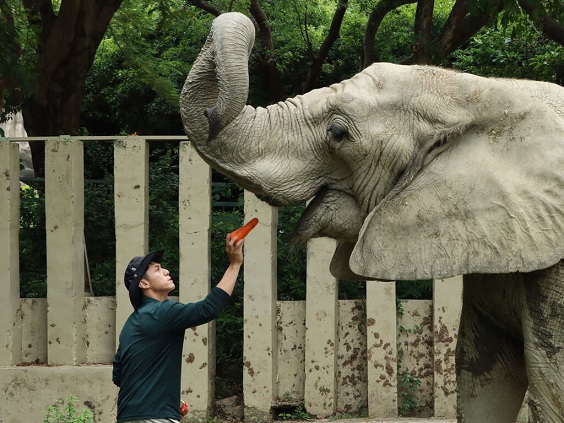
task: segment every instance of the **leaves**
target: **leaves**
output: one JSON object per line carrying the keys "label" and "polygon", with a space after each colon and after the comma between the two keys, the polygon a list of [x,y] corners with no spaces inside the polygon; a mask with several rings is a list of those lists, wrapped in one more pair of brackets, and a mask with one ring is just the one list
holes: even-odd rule
{"label": "leaves", "polygon": [[519,23],[515,23],[504,29],[486,28],[472,38],[465,49],[454,52],[450,63],[452,67],[468,72],[484,76],[518,78],[530,78],[534,74],[534,79],[552,82],[556,82],[559,68],[563,66],[562,59],[563,47],[545,39],[535,33],[530,32],[521,36],[515,36],[516,31],[524,30]]}
{"label": "leaves", "polygon": [[78,399],[75,396],[71,395],[67,397],[66,403],[61,399],[56,401],[54,405],[48,406],[45,411],[45,417],[42,423],[93,423],[93,412],[88,408],[79,409],[76,404]]}

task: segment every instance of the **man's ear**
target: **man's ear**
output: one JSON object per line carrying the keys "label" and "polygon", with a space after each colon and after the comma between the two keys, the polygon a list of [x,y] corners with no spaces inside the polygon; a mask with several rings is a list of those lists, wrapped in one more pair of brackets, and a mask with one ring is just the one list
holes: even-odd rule
{"label": "man's ear", "polygon": [[150,288],[150,285],[147,279],[143,278],[139,281],[139,287],[142,289],[146,289]]}

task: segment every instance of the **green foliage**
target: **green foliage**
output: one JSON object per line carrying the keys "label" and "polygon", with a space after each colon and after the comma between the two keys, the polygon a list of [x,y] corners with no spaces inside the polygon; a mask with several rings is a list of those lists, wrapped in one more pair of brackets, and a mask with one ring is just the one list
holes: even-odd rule
{"label": "green foliage", "polygon": [[85,241],[93,294],[97,296],[110,296],[115,295],[115,231],[113,165],[113,143],[107,142],[90,142],[84,143],[85,167],[85,229]]}
{"label": "green foliage", "polygon": [[[114,16],[109,29],[101,43],[94,63],[88,76],[82,106],[82,124],[88,134],[177,134],[183,131],[178,112],[178,98],[185,78],[207,36],[213,16],[181,0],[147,0],[142,2],[126,0]],[[300,93],[314,55],[328,33],[336,5],[334,0],[297,0],[290,2],[263,0],[259,2],[267,17],[272,33],[274,50],[266,51],[257,40],[249,69],[251,82],[248,102],[256,107],[271,104],[270,92],[260,66],[256,66],[258,57],[273,61],[279,74],[285,97],[289,97]],[[478,37],[442,64],[477,73],[499,76],[530,76],[537,71],[544,80],[553,80],[558,57],[562,57],[562,47],[546,41],[524,16],[522,10],[514,6],[515,2],[507,1],[498,26],[484,29]],[[330,50],[316,86],[323,86],[349,78],[361,69],[363,37],[368,16],[377,3],[369,0],[350,1],[340,31],[340,36]],[[408,4],[395,9],[386,15],[374,40],[379,61],[398,63],[411,55],[417,35],[413,32],[416,4]],[[434,5],[432,36],[437,39],[453,5],[453,0],[437,0]],[[235,10],[248,14],[248,2],[232,2],[220,0],[209,3],[222,11]],[[492,0],[482,0],[468,4],[477,13],[491,8]],[[509,45],[489,40],[507,30],[514,41]],[[544,4],[553,17],[562,14],[556,3],[549,1]],[[520,43],[542,50],[532,56],[515,45]],[[559,72],[564,73],[564,66],[560,58]],[[499,65],[504,69],[496,74]],[[528,65],[524,69],[518,61]]]}
{"label": "green foliage", "polygon": [[306,206],[293,206],[279,209],[278,218],[279,216],[278,228],[277,247],[278,251],[277,278],[278,298],[280,301],[291,300],[305,300],[306,296],[306,270],[307,254],[306,245],[300,244],[295,244],[292,240],[292,232]]}
{"label": "green foliage", "polygon": [[35,66],[38,30],[34,25],[29,25],[22,2],[14,0],[7,0],[0,8],[0,80],[6,88],[4,109],[0,108],[0,123],[5,122],[13,114],[20,110],[22,98],[28,95],[34,90],[35,78],[33,70]]}
{"label": "green foliage", "polygon": [[503,29],[485,28],[472,38],[465,49],[458,50],[452,54],[449,65],[457,69],[483,76],[533,79],[559,83],[557,75],[564,67],[564,47],[547,40],[533,31],[523,32],[529,28],[515,23]]}
{"label": "green foliage", "polygon": [[46,281],[46,249],[45,226],[45,205],[44,194],[40,191],[28,185],[23,185],[20,190],[20,232],[19,237],[20,241],[19,246],[20,268],[20,296],[29,298],[46,297],[47,292]]}
{"label": "green foliage", "polygon": [[82,124],[90,134],[106,135],[138,133],[146,135],[155,134],[179,134],[183,132],[178,112],[179,93],[191,64],[195,59],[209,31],[209,23],[213,17],[186,5],[185,1],[177,0],[140,2],[132,0],[126,0],[113,17],[109,29],[101,43],[91,70],[86,80],[86,86],[82,107]]}
{"label": "green foliage", "polygon": [[303,405],[299,405],[291,412],[283,412],[278,414],[278,419],[283,420],[312,420],[313,416],[306,412],[304,409]]}
{"label": "green foliage", "polygon": [[[231,304],[216,321],[217,352],[216,350],[218,375],[217,394],[221,398],[239,394],[242,387],[243,371],[241,364],[243,360],[243,313],[244,291],[243,268],[240,273],[232,295]],[[214,210],[212,217],[211,238],[212,280],[216,283],[220,280],[228,265],[228,260],[225,253],[225,240],[226,234],[238,228],[243,222],[242,206],[230,211],[221,210],[222,206],[218,210]],[[214,191],[218,202],[230,198],[231,190],[220,188]],[[224,197],[219,193],[223,193],[230,196]]]}
{"label": "green foliage", "polygon": [[[177,144],[152,143],[150,148],[149,171],[149,250],[164,249],[166,253],[166,265],[172,275],[179,275],[178,197],[179,193],[178,175],[178,166],[179,160]],[[178,287],[171,295],[177,295]]]}
{"label": "green foliage", "polygon": [[[406,417],[411,416],[416,409],[418,405],[413,395],[417,390],[421,384],[421,380],[416,377],[412,372],[404,371],[399,371],[402,367],[404,356],[404,351],[398,336],[397,345],[397,349],[398,353],[397,358],[398,383],[399,409],[399,414]],[[403,326],[399,326],[399,333],[402,334],[421,333],[421,327],[417,326],[414,328],[406,328]],[[404,312],[403,303],[398,295],[396,298],[396,311],[398,316],[403,316]],[[405,281],[406,283],[427,282],[432,282],[430,281]]]}
{"label": "green foliage", "polygon": [[404,281],[396,281],[396,296],[401,299],[432,299],[432,280],[408,280]]}
{"label": "green foliage", "polygon": [[401,416],[408,416],[417,408],[417,403],[413,395],[417,390],[421,384],[421,380],[419,379],[410,372],[405,371],[400,373],[399,374],[399,387],[400,404],[399,411]]}
{"label": "green foliage", "polygon": [[66,406],[62,399],[57,400],[54,405],[48,406],[45,411],[45,417],[42,423],[93,423],[94,421],[92,411],[87,408],[79,409],[76,404],[78,399],[72,395],[67,397]]}
{"label": "green foliage", "polygon": [[406,5],[393,10],[387,14],[382,23],[375,40],[375,48],[378,53],[377,60],[383,62],[399,63],[411,54],[411,46],[415,43],[415,38],[413,32],[413,25],[415,9],[412,5]]}

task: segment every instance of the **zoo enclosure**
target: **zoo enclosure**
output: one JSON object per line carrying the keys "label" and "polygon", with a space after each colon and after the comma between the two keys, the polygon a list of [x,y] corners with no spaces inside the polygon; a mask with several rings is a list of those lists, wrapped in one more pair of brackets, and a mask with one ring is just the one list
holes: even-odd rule
{"label": "zoo enclosure", "polygon": [[[77,377],[110,378],[112,359],[120,329],[132,309],[121,276],[130,258],[148,250],[148,211],[149,141],[168,140],[180,141],[179,190],[179,301],[187,302],[201,299],[210,290],[211,169],[197,154],[185,137],[130,137],[46,137],[45,198],[48,291],[46,300],[19,299],[19,158],[17,141],[39,140],[35,138],[15,139],[0,142],[0,263],[1,267],[0,286],[5,294],[4,306],[0,310],[0,330],[5,341],[0,351],[0,365],[5,375],[2,380],[25,378],[30,369],[21,363],[47,363],[40,376],[49,379],[63,368]],[[454,418],[456,411],[454,353],[461,300],[461,278],[434,281],[434,301],[402,301],[403,313],[396,314],[395,282],[366,282],[366,300],[338,300],[338,282],[327,270],[336,243],[328,239],[314,239],[308,243],[306,300],[298,302],[277,301],[276,260],[277,210],[245,192],[245,218],[258,217],[260,224],[245,242],[244,290],[244,362],[243,383],[246,420],[270,420],[273,409],[281,403],[303,403],[307,412],[322,417],[344,412],[353,414],[364,408],[372,418],[396,417],[398,413],[398,390],[402,384],[402,376],[410,375],[422,382],[421,388],[412,394],[417,400],[424,415]],[[116,254],[116,297],[86,297],[84,291],[84,180],[83,143],[91,140],[114,141],[114,191]],[[183,367],[182,396],[190,405],[192,416],[205,418],[213,414],[215,366],[214,322],[186,331]],[[17,415],[26,399],[33,400],[35,393],[12,387],[0,409],[3,416]],[[90,401],[106,414],[115,412],[115,390],[104,395],[91,392]],[[98,376],[85,376],[97,363],[104,363]],[[53,386],[52,398],[62,397]],[[61,385],[72,384],[71,378],[62,380]]]}

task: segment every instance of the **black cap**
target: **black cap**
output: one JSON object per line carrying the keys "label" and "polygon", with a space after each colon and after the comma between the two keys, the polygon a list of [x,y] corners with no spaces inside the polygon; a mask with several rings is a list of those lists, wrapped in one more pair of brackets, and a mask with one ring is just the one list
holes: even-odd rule
{"label": "black cap", "polygon": [[140,306],[143,298],[143,294],[141,289],[139,286],[139,282],[146,271],[149,264],[152,262],[160,263],[164,254],[164,250],[158,250],[151,252],[144,256],[137,256],[130,260],[125,272],[124,279],[125,285],[129,292],[130,300],[132,305],[136,309]]}

